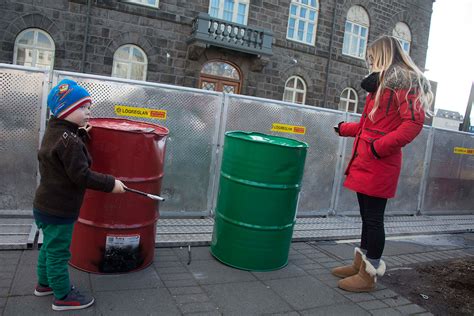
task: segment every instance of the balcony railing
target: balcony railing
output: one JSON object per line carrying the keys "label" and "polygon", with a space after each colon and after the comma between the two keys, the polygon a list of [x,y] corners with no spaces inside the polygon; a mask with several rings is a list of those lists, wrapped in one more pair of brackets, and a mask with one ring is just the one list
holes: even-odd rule
{"label": "balcony railing", "polygon": [[256,28],[215,18],[205,13],[200,13],[193,22],[191,37],[188,41],[189,43],[198,42],[239,51],[250,54],[268,56],[272,55],[272,45],[273,35],[271,30]]}

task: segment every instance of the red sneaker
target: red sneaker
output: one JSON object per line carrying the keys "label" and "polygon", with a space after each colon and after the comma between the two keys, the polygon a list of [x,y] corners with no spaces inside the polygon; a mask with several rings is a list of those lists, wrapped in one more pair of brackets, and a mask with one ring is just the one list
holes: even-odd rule
{"label": "red sneaker", "polygon": [[53,294],[53,289],[48,286],[43,286],[39,284],[37,284],[35,289],[34,291],[34,295],[39,297],[51,295]]}

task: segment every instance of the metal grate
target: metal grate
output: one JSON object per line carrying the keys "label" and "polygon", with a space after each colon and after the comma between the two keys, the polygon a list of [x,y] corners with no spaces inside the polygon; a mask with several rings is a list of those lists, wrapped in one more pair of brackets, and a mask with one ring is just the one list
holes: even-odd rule
{"label": "metal grate", "polygon": [[[131,117],[119,117],[135,120],[149,122],[167,127],[170,131],[166,147],[166,155],[164,175],[161,194],[168,200],[160,205],[160,211],[165,214],[170,211],[181,212],[183,216],[189,212],[197,212],[207,216],[210,212],[212,180],[213,174],[211,173],[215,156],[215,149],[220,109],[222,104],[221,95],[181,90],[159,85],[132,83],[114,81],[109,78],[89,78],[81,76],[72,78],[86,88],[91,94],[93,101],[92,115],[96,117],[118,117],[113,110],[115,105],[156,109],[168,111],[166,120],[158,120],[149,118]],[[64,75],[59,73],[58,80],[64,79]]]}
{"label": "metal grate", "polygon": [[37,152],[39,144],[39,137],[43,84],[45,76],[43,72],[26,71],[16,69],[0,68],[0,180],[0,210],[15,209],[31,209],[33,198],[37,183]]}
{"label": "metal grate", "polygon": [[[305,214],[317,215],[322,214],[326,215],[331,203],[331,197],[338,151],[338,138],[333,131],[333,126],[342,120],[343,113],[331,112],[315,108],[297,107],[280,103],[274,103],[269,100],[260,100],[244,98],[230,95],[225,131],[236,130],[254,131],[291,138],[306,142],[309,146],[305,166],[304,174],[298,207],[298,215]],[[271,131],[273,122],[283,124],[306,127],[305,135],[281,133]]]}

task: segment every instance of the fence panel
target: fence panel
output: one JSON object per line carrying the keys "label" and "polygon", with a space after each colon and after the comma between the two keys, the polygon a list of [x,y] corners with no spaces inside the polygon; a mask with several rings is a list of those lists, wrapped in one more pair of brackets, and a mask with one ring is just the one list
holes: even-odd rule
{"label": "fence panel", "polygon": [[[71,78],[87,89],[91,94],[93,101],[92,116],[97,117],[104,117],[125,118],[158,124],[169,128],[170,134],[167,143],[163,184],[161,193],[167,200],[159,206],[163,215],[179,216],[200,215],[206,215],[210,214],[212,203],[211,197],[214,177],[215,156],[218,127],[222,104],[222,95],[201,90],[104,77],[80,74],[56,72],[57,81],[67,77]],[[160,120],[145,117],[127,116],[122,111],[119,115],[117,105],[132,108],[140,108],[162,110],[166,111],[166,120]]]}
{"label": "fence panel", "polygon": [[37,184],[37,151],[39,147],[39,143],[42,118],[42,107],[44,95],[44,84],[47,80],[47,72],[40,70],[14,66],[0,65],[0,72],[0,180],[0,210],[22,210],[31,210],[34,194]]}
{"label": "fence panel", "polygon": [[[440,129],[434,129],[434,135],[433,146],[425,196],[422,212],[424,214],[474,214],[474,156],[471,151],[474,147],[474,135],[465,133],[456,132]],[[471,149],[470,154],[465,151]],[[460,148],[455,152],[456,147]]]}
{"label": "fence panel", "polygon": [[[229,104],[224,115],[225,123],[225,131],[236,130],[255,131],[280,136],[288,137],[309,143],[304,174],[297,213],[299,215],[326,215],[331,206],[331,199],[337,158],[338,156],[339,140],[332,127],[342,120],[344,113],[319,108],[303,107],[276,101],[233,95],[229,95]],[[306,127],[305,135],[271,131],[274,123]]]}

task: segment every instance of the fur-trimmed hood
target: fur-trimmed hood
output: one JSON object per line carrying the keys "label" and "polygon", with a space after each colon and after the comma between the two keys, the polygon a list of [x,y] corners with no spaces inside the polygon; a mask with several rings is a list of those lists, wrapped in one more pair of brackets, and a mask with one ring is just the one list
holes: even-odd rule
{"label": "fur-trimmed hood", "polygon": [[[420,82],[418,81],[416,73],[401,66],[396,65],[389,68],[385,75],[385,86],[390,89],[396,90],[401,89],[406,89],[415,88],[420,86]],[[429,91],[430,87],[429,81],[422,75],[420,79],[423,91]]]}

